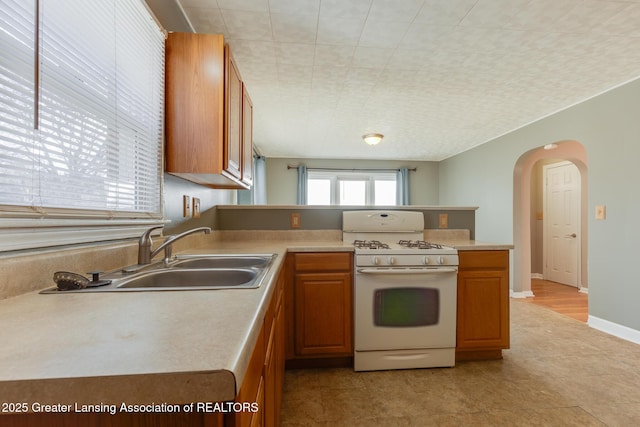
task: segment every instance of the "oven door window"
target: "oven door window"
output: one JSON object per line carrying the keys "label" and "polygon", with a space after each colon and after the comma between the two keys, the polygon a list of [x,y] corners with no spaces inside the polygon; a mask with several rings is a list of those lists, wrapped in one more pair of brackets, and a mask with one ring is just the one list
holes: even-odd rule
{"label": "oven door window", "polygon": [[407,287],[403,288],[397,288],[377,289],[374,293],[374,322],[375,326],[386,327],[415,327],[435,325],[438,324],[439,316],[440,297],[438,289],[426,288]]}

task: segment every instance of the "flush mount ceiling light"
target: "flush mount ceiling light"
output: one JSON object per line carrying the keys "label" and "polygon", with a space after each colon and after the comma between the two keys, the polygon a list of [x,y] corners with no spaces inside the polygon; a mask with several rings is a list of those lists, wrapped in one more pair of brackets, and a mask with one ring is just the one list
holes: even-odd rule
{"label": "flush mount ceiling light", "polygon": [[370,145],[376,145],[382,141],[383,135],[379,133],[372,133],[363,135],[364,142]]}

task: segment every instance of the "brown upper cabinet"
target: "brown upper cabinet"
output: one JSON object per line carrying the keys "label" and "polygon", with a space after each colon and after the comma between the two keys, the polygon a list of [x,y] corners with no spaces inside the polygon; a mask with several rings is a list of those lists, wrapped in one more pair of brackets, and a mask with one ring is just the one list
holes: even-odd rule
{"label": "brown upper cabinet", "polygon": [[252,182],[251,172],[252,152],[252,105],[231,52],[222,35],[185,33],[169,33],[166,44],[166,93],[166,172],[197,183],[215,188],[249,188]]}
{"label": "brown upper cabinet", "polygon": [[245,85],[243,83],[243,104],[242,108],[243,130],[242,134],[243,138],[242,179],[242,182],[248,186],[253,185],[253,150],[252,146],[253,134],[253,105],[250,97]]}

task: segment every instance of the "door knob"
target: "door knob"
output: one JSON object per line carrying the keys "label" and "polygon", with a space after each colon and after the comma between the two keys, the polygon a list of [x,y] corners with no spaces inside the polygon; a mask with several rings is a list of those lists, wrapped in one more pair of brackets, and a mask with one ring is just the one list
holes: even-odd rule
{"label": "door knob", "polygon": [[573,233],[569,235],[564,236],[567,237],[576,238],[577,236],[577,234],[575,233]]}

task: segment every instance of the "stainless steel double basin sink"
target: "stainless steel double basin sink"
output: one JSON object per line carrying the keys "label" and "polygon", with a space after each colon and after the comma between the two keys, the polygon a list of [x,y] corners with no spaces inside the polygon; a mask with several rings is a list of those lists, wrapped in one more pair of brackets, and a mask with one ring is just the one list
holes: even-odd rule
{"label": "stainless steel double basin sink", "polygon": [[105,274],[100,277],[100,282],[111,282],[106,284],[97,286],[91,284],[99,282],[91,282],[85,287],[67,290],[61,290],[57,288],[46,289],[41,293],[98,292],[202,290],[227,289],[251,289],[260,287],[264,278],[277,254],[237,254],[231,255],[203,254],[201,255],[178,255],[170,263],[160,262],[141,267],[134,272],[117,271]]}

